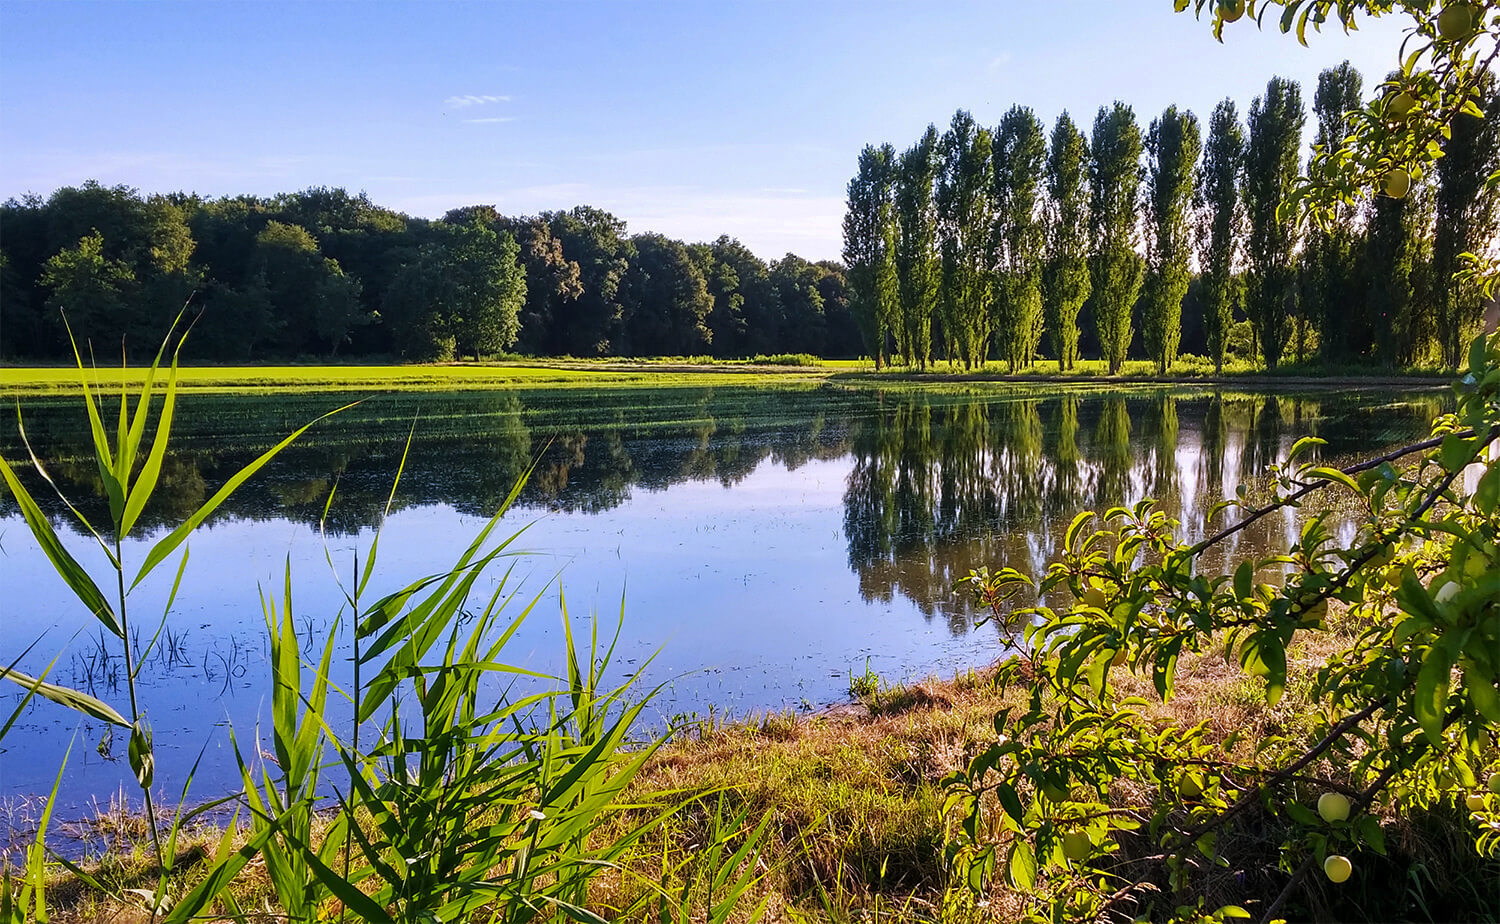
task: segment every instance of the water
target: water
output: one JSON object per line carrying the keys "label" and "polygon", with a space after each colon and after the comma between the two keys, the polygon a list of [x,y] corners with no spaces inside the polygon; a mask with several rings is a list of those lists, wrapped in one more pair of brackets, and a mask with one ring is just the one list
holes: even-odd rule
{"label": "water", "polygon": [[[1182,388],[1088,389],[1027,386],[869,389],[834,386],[788,388],[569,389],[379,396],[320,424],[236,494],[195,537],[181,588],[140,678],[158,750],[158,780],[172,798],[196,764],[192,794],[205,799],[235,786],[229,727],[252,755],[269,677],[260,593],[279,594],[284,569],[291,566],[296,623],[313,651],[345,614],[340,586],[369,547],[410,432],[411,453],[383,534],[374,595],[451,565],[533,459],[536,471],[500,531],[522,530],[510,580],[541,600],[509,649],[512,662],[555,672],[561,651],[560,588],[577,627],[595,613],[607,635],[624,616],[612,678],[660,688],[649,714],[659,724],[679,715],[812,708],[846,698],[849,678],[869,669],[894,682],[988,663],[1003,651],[997,627],[973,628],[974,612],[952,586],[972,567],[1009,564],[1036,573],[1056,551],[1062,530],[1078,511],[1155,496],[1194,538],[1209,530],[1208,507],[1310,434],[1328,440],[1322,458],[1337,463],[1421,437],[1448,403],[1444,392],[1349,389],[1274,393]],[[297,426],[350,399],[339,394],[266,397],[189,395],[183,399],[162,487],[123,552],[131,564],[238,469]],[[0,658],[36,674],[56,657],[50,680],[87,690],[124,709],[123,662],[55,577],[8,496],[0,504],[0,610],[7,626]],[[49,702],[29,705],[0,747],[0,795],[13,800],[48,790],[70,746],[62,813],[79,813],[130,780],[123,739]],[[31,444],[58,484],[95,523],[107,520],[78,398],[25,398],[20,405]],[[129,606],[142,646],[155,630],[171,586],[175,558],[131,595]],[[1288,511],[1216,548],[1227,559],[1243,558],[1296,534],[1296,514]],[[105,560],[79,528],[62,528],[66,544],[103,581]],[[58,524],[70,519],[65,506],[33,475],[27,483]],[[0,450],[12,462],[25,456],[9,423]],[[9,715],[19,695],[4,688],[0,715]],[[475,596],[487,598],[503,568]]]}

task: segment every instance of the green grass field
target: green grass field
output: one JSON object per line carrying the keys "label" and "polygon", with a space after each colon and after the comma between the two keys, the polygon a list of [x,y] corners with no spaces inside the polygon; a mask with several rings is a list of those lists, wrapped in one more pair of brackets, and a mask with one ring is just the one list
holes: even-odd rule
{"label": "green grass field", "polygon": [[[1042,361],[1013,374],[1003,362],[990,362],[974,370],[943,362],[933,362],[924,375],[908,366],[888,366],[877,373],[871,360],[800,360],[794,365],[775,365],[776,356],[749,361],[712,360],[706,357],[658,357],[654,358],[516,360],[499,362],[393,365],[335,365],[189,366],[179,369],[179,387],[200,391],[430,390],[526,388],[531,387],[666,387],[814,383],[830,379],[881,381],[1071,381],[1082,382],[1180,380],[1220,381],[1301,379],[1411,382],[1445,381],[1452,375],[1435,369],[1373,370],[1367,367],[1349,368],[1286,367],[1268,375],[1260,366],[1234,361],[1216,376],[1212,365],[1191,356],[1174,365],[1166,377],[1158,376],[1150,361],[1128,361],[1119,376],[1109,376],[1103,360],[1083,360],[1069,373],[1059,373],[1055,363]],[[78,388],[78,370],[65,366],[37,367],[0,367],[0,394],[30,394],[69,391]],[[103,368],[89,371],[90,381],[104,387],[142,380],[144,368]]]}

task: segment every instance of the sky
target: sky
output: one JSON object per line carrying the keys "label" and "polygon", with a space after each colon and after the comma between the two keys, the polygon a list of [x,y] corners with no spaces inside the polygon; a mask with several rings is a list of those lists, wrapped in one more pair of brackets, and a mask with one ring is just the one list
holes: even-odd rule
{"label": "sky", "polygon": [[811,260],[839,258],[845,189],[864,144],[911,145],[930,122],[942,129],[960,107],[990,126],[1015,104],[1030,106],[1048,126],[1066,108],[1086,131],[1099,107],[1118,99],[1132,104],[1143,128],[1169,104],[1193,110],[1204,124],[1217,100],[1232,97],[1243,115],[1274,74],[1299,80],[1309,108],[1318,71],[1349,58],[1371,85],[1397,64],[1401,20],[1368,21],[1353,38],[1333,28],[1301,48],[1294,38],[1241,20],[1216,44],[1208,22],[1172,12],[1172,0],[857,0],[549,0],[545,2],[257,2],[0,0],[0,199],[96,180],[149,193],[184,191],[210,196],[288,192],[319,185],[365,192],[378,205],[429,218],[463,205],[492,204],[508,215],[590,205],[611,211],[638,231],[703,242],[728,233],[768,260],[792,251]]}

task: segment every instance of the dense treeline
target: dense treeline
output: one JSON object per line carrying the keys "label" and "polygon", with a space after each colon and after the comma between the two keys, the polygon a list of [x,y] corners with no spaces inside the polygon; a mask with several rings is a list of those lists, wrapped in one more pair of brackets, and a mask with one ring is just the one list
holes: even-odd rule
{"label": "dense treeline", "polygon": [[185,303],[195,321],[189,357],[235,361],[301,357],[365,356],[422,361],[514,351],[538,355],[709,355],[727,357],[788,352],[847,357],[863,353],[862,340],[848,309],[842,266],[789,255],[768,264],[731,237],[691,245],[656,234],[627,235],[624,221],[590,206],[526,217],[504,216],[488,205],[456,209],[437,221],[407,217],[340,189],[315,188],[267,199],[247,196],[211,200],[184,194],[142,196],[133,189],[91,183],[0,205],[0,356],[55,361],[71,357],[65,323],[99,350],[112,355],[122,340],[133,353],[153,349]]}
{"label": "dense treeline", "polygon": [[[1301,174],[1306,110],[1298,83],[1276,76],[1241,119],[1232,99],[1216,106],[1204,138],[1197,116],[1171,105],[1143,130],[1134,109],[1121,101],[1100,108],[1087,138],[1065,111],[1049,133],[1030,109],[1017,105],[991,130],[960,110],[942,135],[933,125],[903,154],[889,144],[865,147],[849,185],[844,248],[851,302],[878,365],[893,362],[924,368],[937,356],[970,368],[996,358],[1018,369],[1046,355],[1066,371],[1084,354],[1103,359],[1112,373],[1134,354],[1166,372],[1183,350],[1205,356],[1219,368],[1233,355],[1274,368],[1286,362],[1458,365],[1461,350],[1479,323],[1483,297],[1476,285],[1452,280],[1465,254],[1495,249],[1500,205],[1482,190],[1483,179],[1500,168],[1500,91],[1491,76],[1473,101],[1483,117],[1463,113],[1454,120],[1438,170],[1420,177],[1392,164],[1382,191],[1369,193],[1325,227],[1300,227],[1287,207]],[[1314,98],[1315,146],[1336,147],[1348,131],[1344,114],[1362,104],[1362,77],[1347,63],[1321,74]],[[1416,86],[1380,101],[1395,123],[1423,104]]]}

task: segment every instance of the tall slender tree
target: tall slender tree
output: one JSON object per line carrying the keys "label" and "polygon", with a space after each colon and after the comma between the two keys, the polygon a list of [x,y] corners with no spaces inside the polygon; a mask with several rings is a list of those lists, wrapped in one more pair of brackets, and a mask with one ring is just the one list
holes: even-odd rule
{"label": "tall slender tree", "polygon": [[1143,281],[1144,263],[1137,250],[1136,222],[1141,178],[1142,136],[1131,107],[1117,100],[1111,107],[1100,107],[1092,130],[1090,173],[1092,254],[1091,258],[1092,306],[1100,347],[1111,374],[1120,372],[1133,334],[1132,313]]}
{"label": "tall slender tree", "polygon": [[1372,205],[1363,262],[1364,294],[1373,323],[1374,355],[1386,366],[1408,366],[1426,360],[1437,338],[1431,304],[1432,221],[1434,214],[1434,184],[1425,179],[1413,184],[1403,196],[1378,195]]}
{"label": "tall slender tree", "polygon": [[941,142],[942,164],[937,192],[937,208],[942,270],[942,315],[950,349],[956,351],[968,369],[983,364],[988,354],[991,330],[992,275],[988,261],[993,208],[991,172],[992,133],[977,124],[968,111],[957,111]]}
{"label": "tall slender tree", "polygon": [[1485,188],[1485,179],[1500,169],[1500,82],[1491,74],[1481,83],[1476,104],[1484,118],[1462,113],[1453,120],[1450,137],[1444,146],[1444,158],[1438,162],[1437,218],[1434,251],[1435,304],[1443,363],[1457,368],[1479,321],[1483,294],[1471,281],[1454,281],[1454,275],[1461,267],[1462,253],[1478,253],[1500,238],[1500,197]]}
{"label": "tall slender tree", "polygon": [[1298,236],[1295,214],[1281,206],[1288,201],[1299,172],[1299,150],[1305,115],[1299,84],[1286,78],[1275,77],[1268,83],[1265,95],[1254,99],[1250,110],[1245,175],[1245,196],[1248,224],[1248,278],[1247,307],[1267,369],[1275,369],[1280,362],[1290,330],[1296,295],[1295,254]]}
{"label": "tall slender tree", "polygon": [[994,216],[991,243],[995,270],[994,327],[999,349],[1013,371],[1034,361],[1043,331],[1042,282],[1045,229],[1040,203],[1047,153],[1044,125],[1028,107],[1015,106],[1004,115],[996,133],[993,150]]}
{"label": "tall slender tree", "polygon": [[[1325,361],[1347,361],[1368,349],[1370,334],[1366,302],[1358,277],[1359,237],[1357,204],[1341,202],[1335,206],[1332,220],[1310,230],[1303,255],[1302,296],[1305,317],[1316,325],[1319,335],[1319,353]],[[1347,60],[1337,67],[1326,69],[1320,74],[1313,106],[1317,121],[1316,150],[1336,150],[1348,132],[1347,113],[1362,106],[1362,77]]]}
{"label": "tall slender tree", "polygon": [[938,154],[939,136],[934,126],[929,125],[921,140],[901,155],[895,189],[896,261],[900,309],[900,334],[897,338],[905,362],[925,369],[931,357],[933,315],[937,306],[941,267],[937,246],[937,219],[934,196],[939,165]]}
{"label": "tall slender tree", "polygon": [[1245,138],[1233,101],[1226,98],[1216,106],[1211,117],[1209,133],[1195,194],[1199,213],[1199,261],[1204,283],[1204,330],[1209,355],[1214,360],[1216,371],[1222,372],[1230,328],[1241,299],[1241,288],[1235,271],[1243,239],[1243,211],[1240,195],[1240,179],[1244,162]]}
{"label": "tall slender tree", "polygon": [[1047,257],[1043,279],[1045,324],[1050,345],[1062,372],[1072,369],[1078,357],[1078,314],[1092,290],[1088,264],[1090,211],[1088,181],[1089,152],[1086,139],[1065,110],[1057,119],[1052,133],[1046,168],[1047,197],[1046,206]]}
{"label": "tall slender tree", "polygon": [[1182,304],[1190,282],[1190,218],[1201,139],[1198,120],[1192,113],[1170,105],[1150,126],[1147,141],[1149,164],[1146,202],[1148,275],[1144,294],[1142,326],[1146,349],[1160,372],[1164,375],[1176,358],[1181,335]]}
{"label": "tall slender tree", "polygon": [[892,249],[895,232],[893,197],[895,152],[890,144],[878,146],[867,145],[859,155],[857,175],[849,182],[844,229],[843,254],[848,273],[851,308],[865,333],[877,369],[881,368],[887,355],[887,342],[893,334],[891,323],[898,303],[894,255]]}

